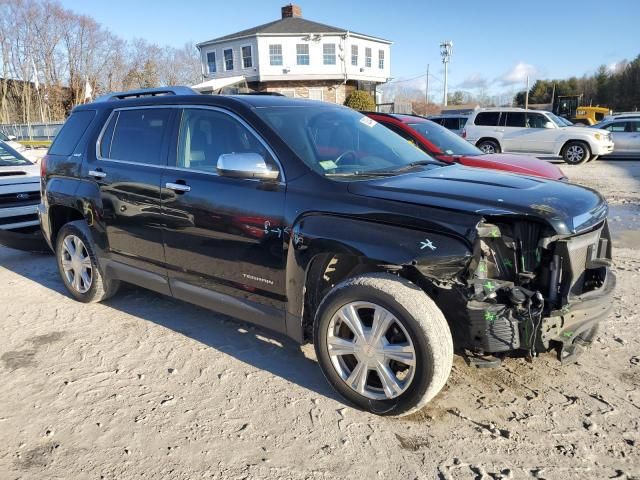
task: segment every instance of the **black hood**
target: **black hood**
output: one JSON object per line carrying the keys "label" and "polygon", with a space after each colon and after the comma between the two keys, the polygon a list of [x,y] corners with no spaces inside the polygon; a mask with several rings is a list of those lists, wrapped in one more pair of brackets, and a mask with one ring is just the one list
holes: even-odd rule
{"label": "black hood", "polygon": [[370,181],[352,182],[348,189],[353,194],[484,215],[513,215],[534,217],[545,221],[561,235],[571,234],[587,229],[606,217],[608,210],[606,202],[598,192],[587,188],[562,182],[483,169],[451,166]]}

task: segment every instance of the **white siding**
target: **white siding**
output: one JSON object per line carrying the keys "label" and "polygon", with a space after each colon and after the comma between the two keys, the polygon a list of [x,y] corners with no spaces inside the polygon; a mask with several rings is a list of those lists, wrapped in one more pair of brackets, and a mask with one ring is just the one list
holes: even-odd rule
{"label": "white siding", "polygon": [[[291,80],[345,80],[358,80],[384,83],[390,76],[390,46],[385,43],[359,37],[329,34],[305,36],[260,36],[203,46],[201,52],[203,71],[207,75],[206,54],[214,49],[216,53],[217,72],[207,78],[222,78],[230,76],[244,75],[248,81]],[[323,44],[332,43],[336,45],[336,65],[327,65],[323,64]],[[269,48],[271,44],[282,44],[283,65],[270,65]],[[296,44],[307,44],[309,48],[309,65],[297,65]],[[253,67],[246,69],[242,68],[241,46],[251,45],[253,53]],[[230,71],[224,70],[224,50],[230,48],[234,51],[234,69]],[[358,66],[351,65],[351,48],[353,44],[358,45]],[[365,67],[365,49],[368,47],[372,49],[372,60],[370,68]],[[378,51],[383,49],[385,61],[383,70],[378,68]]]}
{"label": "white siding", "polygon": [[[203,46],[201,50],[201,59],[203,66],[203,72],[209,78],[223,78],[233,76],[244,75],[249,81],[253,77],[257,77],[259,66],[256,37],[252,38],[242,39],[213,45]],[[241,46],[251,46],[253,55],[253,67],[245,69],[242,64]],[[209,75],[207,67],[207,52],[216,51],[216,59],[217,73]],[[233,49],[234,70],[224,70],[224,50],[229,48]]]}

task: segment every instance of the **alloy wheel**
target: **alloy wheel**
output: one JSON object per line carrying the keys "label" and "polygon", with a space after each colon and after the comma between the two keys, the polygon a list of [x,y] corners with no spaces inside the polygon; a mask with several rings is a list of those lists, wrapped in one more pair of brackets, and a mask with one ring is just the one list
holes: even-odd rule
{"label": "alloy wheel", "polygon": [[567,150],[566,154],[568,162],[575,163],[580,162],[584,158],[585,154],[584,148],[578,145],[571,145]]}
{"label": "alloy wheel", "polygon": [[496,149],[495,149],[494,145],[493,145],[489,143],[484,143],[480,148],[480,150],[484,152],[486,154],[491,154],[496,153]]}
{"label": "alloy wheel", "polygon": [[93,279],[93,268],[88,251],[82,240],[73,234],[65,237],[62,243],[61,256],[61,263],[68,285],[79,293],[83,294],[87,292],[91,287]]}
{"label": "alloy wheel", "polygon": [[333,367],[345,384],[359,394],[374,400],[383,400],[395,398],[407,390],[414,377],[416,365],[416,352],[412,341],[407,331],[400,321],[390,312],[379,305],[367,302],[352,302],[345,305],[334,314],[328,325],[327,340],[328,351]]}

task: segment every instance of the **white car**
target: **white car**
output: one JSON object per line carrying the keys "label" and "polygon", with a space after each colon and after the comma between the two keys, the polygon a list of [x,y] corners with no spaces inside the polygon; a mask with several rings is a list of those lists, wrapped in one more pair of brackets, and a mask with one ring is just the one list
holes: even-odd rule
{"label": "white car", "polygon": [[0,131],[0,142],[3,142],[15,150],[21,153],[26,152],[27,148],[18,142],[16,141],[16,137],[12,135],[8,135]]}
{"label": "white car", "polygon": [[614,144],[610,132],[598,129],[568,126],[561,119],[550,112],[517,108],[492,108],[477,110],[471,114],[461,135],[486,153],[513,152],[522,152],[561,157],[569,164],[580,164],[610,153],[614,150]]}
{"label": "white car", "polygon": [[40,250],[44,242],[40,230],[37,207],[40,202],[40,174],[39,167],[28,160],[4,142],[0,141],[0,245],[3,245],[24,250]]}

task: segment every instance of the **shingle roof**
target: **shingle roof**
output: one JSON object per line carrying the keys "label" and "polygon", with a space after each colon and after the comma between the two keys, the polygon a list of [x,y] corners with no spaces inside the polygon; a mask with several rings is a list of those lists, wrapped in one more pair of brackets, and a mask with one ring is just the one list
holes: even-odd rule
{"label": "shingle roof", "polygon": [[230,40],[260,34],[299,34],[332,33],[341,33],[345,34],[348,32],[351,34],[375,39],[390,43],[390,41],[336,27],[331,26],[297,17],[287,17],[234,33],[199,43],[198,46]]}

